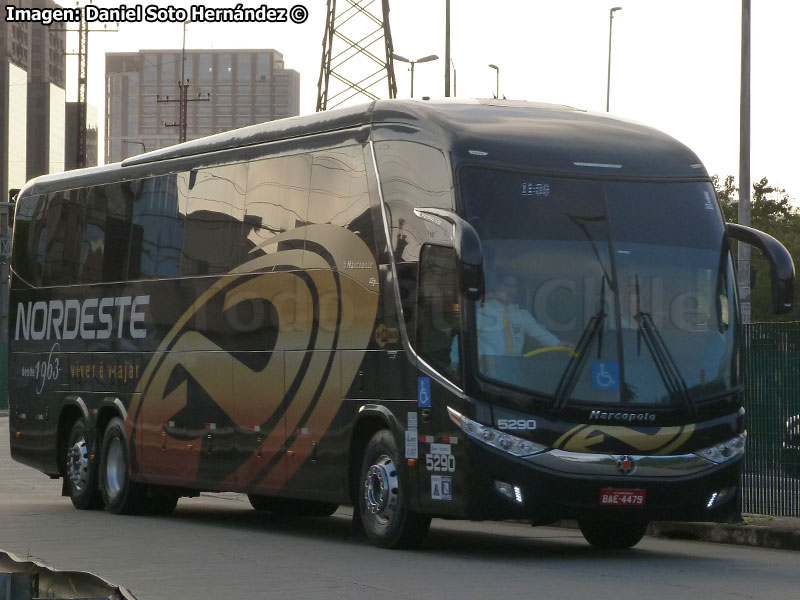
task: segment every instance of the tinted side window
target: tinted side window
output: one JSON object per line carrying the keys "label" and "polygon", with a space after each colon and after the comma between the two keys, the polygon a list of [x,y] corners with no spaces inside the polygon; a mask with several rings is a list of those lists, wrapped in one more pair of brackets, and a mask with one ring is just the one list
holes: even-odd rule
{"label": "tinted side window", "polygon": [[243,231],[244,198],[248,169],[246,164],[236,164],[184,172],[178,175],[178,190],[182,203],[185,197],[186,206],[183,247],[180,264],[180,274],[185,276],[227,273],[237,266]]}
{"label": "tinted side window", "polygon": [[23,200],[19,210],[17,260],[24,273],[20,273],[26,280],[37,285],[51,286],[124,280],[127,276],[127,269],[131,231],[131,207],[133,200],[133,183],[126,182],[84,189],[75,189],[52,193],[46,198],[40,197],[35,206],[29,199]]}
{"label": "tinted side window", "polygon": [[419,354],[433,366],[454,381],[460,381],[460,313],[457,277],[457,263],[454,249],[438,246],[424,245],[419,264],[419,288],[417,314],[417,342]]}
{"label": "tinted side window", "polygon": [[19,200],[15,208],[14,240],[13,245],[13,267],[16,273],[26,282],[35,286],[41,285],[43,265],[38,256],[40,241],[46,233],[46,222],[45,218],[48,199],[46,195],[24,197]]}
{"label": "tinted side window", "polygon": [[[82,283],[95,283],[103,281],[122,281],[128,277],[128,265],[132,222],[133,190],[135,186],[131,181],[103,186],[95,186],[80,194],[85,197],[85,201],[81,203],[84,220],[83,236],[81,241],[77,282]],[[71,264],[71,248],[64,252],[64,261],[67,265]]]}
{"label": "tinted side window", "polygon": [[105,234],[106,206],[104,190],[96,187],[88,190],[86,199],[84,212],[85,218],[83,235],[80,250],[80,264],[78,280],[82,283],[92,283],[101,281],[104,252]]}
{"label": "tinted side window", "polygon": [[106,205],[106,215],[103,272],[103,281],[121,281],[130,277],[130,271],[129,267],[133,225],[132,224],[133,209],[136,187],[136,182],[129,181],[104,186]]}
{"label": "tinted side window", "polygon": [[391,245],[397,262],[417,262],[421,244],[447,240],[440,228],[415,216],[412,210],[416,207],[429,207],[453,209],[453,186],[451,172],[448,161],[440,150],[417,143],[402,141],[381,142],[375,147],[383,196],[390,219]]}
{"label": "tinted side window", "polygon": [[311,185],[309,200],[308,220],[312,223],[331,224],[347,228],[361,238],[374,254],[374,244],[372,220],[362,147],[360,145],[315,152],[313,158]]}
{"label": "tinted side window", "polygon": [[68,285],[78,283],[82,265],[82,243],[84,234],[86,215],[86,191],[74,189],[50,194],[46,217],[46,236],[39,248],[39,256],[43,256],[43,269],[42,284],[47,286],[54,285]]}
{"label": "tinted side window", "polygon": [[[302,249],[306,232],[301,232],[277,244],[271,244],[270,239],[308,224],[308,209],[309,189],[311,178],[311,155],[301,154],[264,159],[250,163],[249,168],[245,204],[245,241],[242,250],[243,262],[281,250]],[[296,265],[301,267],[301,260],[298,255]]]}
{"label": "tinted side window", "polygon": [[411,344],[415,343],[415,315],[417,291],[417,263],[421,246],[425,243],[448,242],[447,234],[440,228],[417,217],[412,210],[417,207],[453,208],[453,187],[450,165],[441,150],[408,141],[391,141],[376,144],[376,153],[381,187],[390,229],[390,244],[396,262],[399,288],[405,325]]}
{"label": "tinted side window", "polygon": [[133,221],[129,276],[131,278],[171,277],[178,275],[178,260],[183,244],[183,215],[179,212],[176,174],[146,179],[139,181],[135,200],[133,204]]}

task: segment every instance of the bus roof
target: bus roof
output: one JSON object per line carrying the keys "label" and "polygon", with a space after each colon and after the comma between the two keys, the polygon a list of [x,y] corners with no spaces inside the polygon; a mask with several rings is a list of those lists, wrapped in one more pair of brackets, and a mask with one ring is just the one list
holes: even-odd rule
{"label": "bus roof", "polygon": [[426,128],[445,140],[444,145],[451,153],[455,162],[463,161],[489,163],[549,173],[581,177],[627,179],[708,179],[708,175],[699,158],[686,146],[665,133],[641,124],[603,113],[592,112],[567,106],[506,100],[484,99],[468,101],[458,100],[377,102],[372,114],[374,139],[379,124],[405,120],[420,128]]}
{"label": "bus roof", "polygon": [[393,125],[405,125],[404,130],[425,132],[427,141],[432,136],[458,160],[474,160],[482,156],[485,163],[524,167],[542,171],[588,177],[667,179],[708,178],[708,174],[696,155],[679,141],[655,129],[603,113],[595,113],[566,106],[520,101],[489,99],[445,99],[441,100],[380,100],[361,105],[262,123],[194,140],[130,157],[120,163],[39,177],[26,185],[26,193],[101,182],[106,178],[119,179],[127,168],[147,165],[209,153],[367,126],[371,126],[374,139],[389,139]]}

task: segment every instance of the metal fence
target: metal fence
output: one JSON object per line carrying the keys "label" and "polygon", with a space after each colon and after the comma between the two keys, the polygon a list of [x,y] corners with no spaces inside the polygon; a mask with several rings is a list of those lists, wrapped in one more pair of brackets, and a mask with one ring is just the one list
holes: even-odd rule
{"label": "metal fence", "polygon": [[800,516],[800,322],[787,323],[757,323],[744,326],[745,401],[748,436],[745,465],[742,512],[778,516]]}

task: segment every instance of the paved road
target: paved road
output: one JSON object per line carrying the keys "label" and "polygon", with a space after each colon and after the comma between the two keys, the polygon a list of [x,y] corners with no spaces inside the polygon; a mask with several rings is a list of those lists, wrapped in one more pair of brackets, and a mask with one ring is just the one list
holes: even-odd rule
{"label": "paved road", "polygon": [[589,548],[578,532],[566,529],[525,527],[517,524],[475,523],[435,521],[427,543],[414,552],[377,550],[352,536],[346,510],[342,509],[332,518],[280,522],[268,519],[252,511],[244,498],[234,493],[181,500],[175,515],[167,518],[114,516],[103,512],[74,511],[68,499],[60,497],[60,485],[8,458],[7,419],[0,417],[0,548],[24,558],[29,556],[57,568],[91,571],[130,590],[141,600],[175,600],[212,598],[403,599],[498,598],[660,600],[693,598],[714,599],[795,599],[800,597],[800,571],[796,552],[646,538],[634,551],[598,553]]}

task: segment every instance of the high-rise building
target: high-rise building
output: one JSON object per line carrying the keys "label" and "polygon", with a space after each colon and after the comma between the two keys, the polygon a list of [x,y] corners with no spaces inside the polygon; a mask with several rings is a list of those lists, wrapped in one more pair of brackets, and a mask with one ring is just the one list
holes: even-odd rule
{"label": "high-rise building", "polygon": [[[0,27],[0,199],[7,200],[9,190],[22,187],[29,178],[42,174],[64,170],[64,132],[66,32],[61,28],[26,22],[11,22],[1,19]],[[24,0],[16,5],[28,8],[55,8],[60,6],[51,0]]]}
{"label": "high-rise building", "polygon": [[27,103],[27,82],[30,65],[30,33],[31,25],[27,23],[9,22],[4,19],[0,21],[0,194],[0,200],[7,201],[9,189],[22,187],[26,179]]}
{"label": "high-rise building", "polygon": [[[27,179],[48,173],[64,171],[65,135],[66,67],[66,31],[62,24],[48,27],[38,24],[32,24],[30,28],[31,51],[27,103]],[[30,4],[35,8],[54,8],[59,6],[51,0],[31,0]]]}
{"label": "high-rise building", "polygon": [[134,53],[106,53],[106,96],[105,163],[116,162],[133,155],[178,143],[180,139],[180,80],[188,81],[186,109],[186,139],[190,140],[227,130],[299,114],[299,72],[285,68],[282,54],[274,50],[185,50],[145,50]]}

